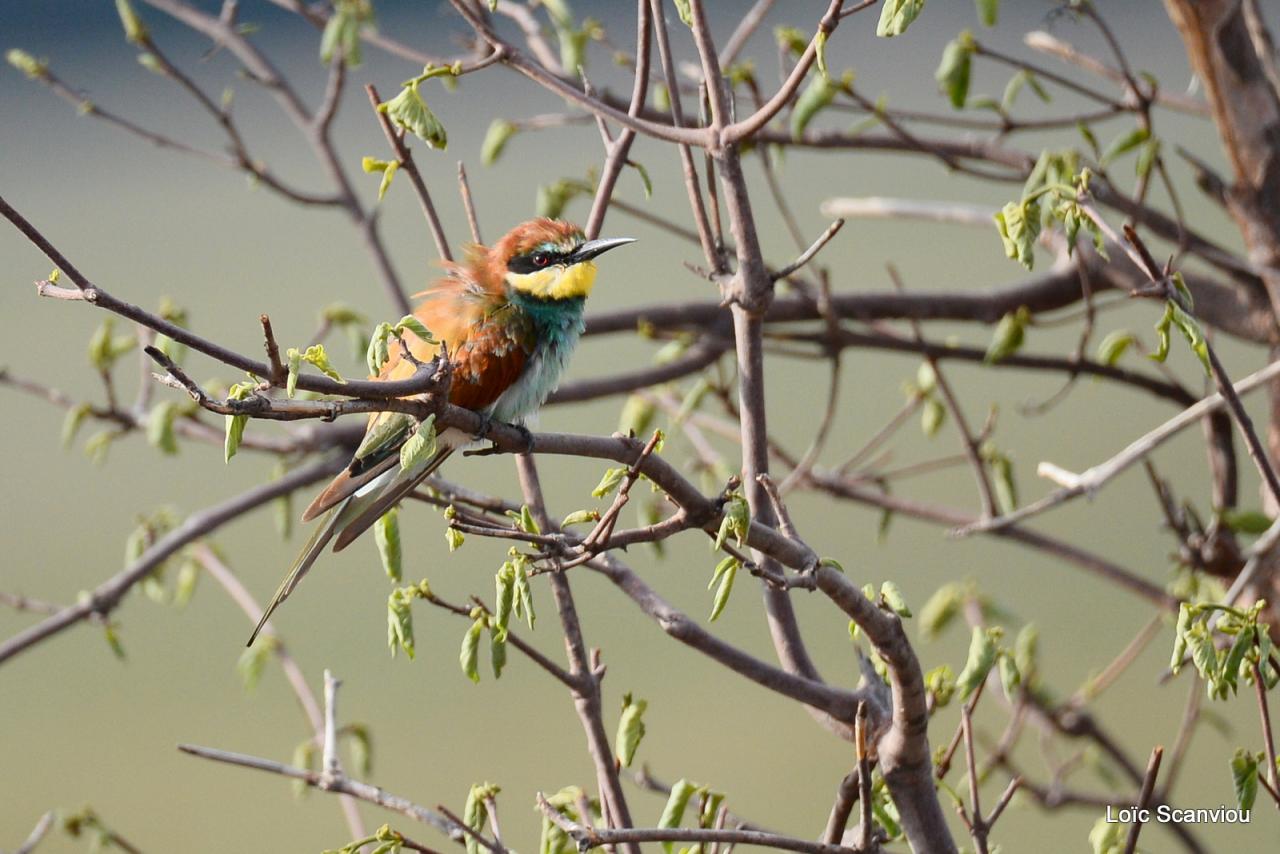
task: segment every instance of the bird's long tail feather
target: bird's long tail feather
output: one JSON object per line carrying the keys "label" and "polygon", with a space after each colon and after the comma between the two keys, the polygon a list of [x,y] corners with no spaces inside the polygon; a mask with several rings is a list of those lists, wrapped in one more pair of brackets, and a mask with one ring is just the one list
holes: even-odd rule
{"label": "bird's long tail feather", "polygon": [[342,530],[338,535],[333,548],[334,552],[340,551],[358,537],[431,474],[454,452],[455,448],[446,446],[441,448],[422,465],[405,471],[400,471],[377,495],[371,504],[361,509],[355,517],[342,521]]}
{"label": "bird's long tail feather", "polygon": [[299,554],[290,570],[269,603],[246,644],[251,646],[271,615],[293,591],[337,532],[377,501],[381,494],[379,487],[387,485],[395,478],[392,472],[385,472],[348,499],[341,507],[329,510]]}

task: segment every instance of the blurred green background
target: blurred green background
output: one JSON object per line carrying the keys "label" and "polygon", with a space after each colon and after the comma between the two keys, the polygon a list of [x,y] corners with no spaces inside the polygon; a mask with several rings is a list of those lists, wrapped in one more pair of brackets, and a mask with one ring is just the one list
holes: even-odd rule
{"label": "blurred green background", "polygon": [[[249,626],[241,612],[206,578],[185,611],[130,596],[117,614],[128,659],[117,661],[95,627],[79,626],[7,663],[0,674],[0,846],[15,848],[45,809],[89,804],[143,851],[318,851],[349,839],[335,799],[318,793],[297,801],[284,779],[187,758],[174,745],[186,741],[286,760],[308,729],[277,667],[246,693],[234,668]],[[257,315],[269,313],[284,347],[307,341],[321,306],[340,299],[379,319],[395,319],[356,234],[341,214],[295,208],[232,173],[147,145],[85,117],[7,66],[0,70],[0,190],[87,274],[116,295],[154,309],[166,294],[188,309],[199,333],[249,353],[260,349]],[[337,556],[328,556],[275,622],[317,692],[326,666],[344,680],[342,719],[366,723],[375,735],[373,782],[419,803],[460,809],[470,783],[498,782],[506,840],[524,851],[537,844],[533,792],[594,783],[581,731],[565,691],[515,655],[501,681],[471,685],[457,669],[462,620],[417,606],[418,660],[388,657],[384,637],[386,585],[371,542]],[[728,792],[732,809],[762,824],[811,838],[820,832],[851,751],[812,724],[800,707],[755,688],[667,638],[602,579],[580,571],[573,576],[588,643],[604,649],[607,729],[613,729],[622,692],[649,699],[648,735],[637,757],[663,779],[687,777]],[[186,514],[268,479],[272,461],[247,451],[224,467],[220,447],[184,441],[180,456],[162,457],[137,436],[115,443],[101,468],[58,446],[62,411],[3,388],[0,589],[65,603],[118,570],[137,515],[167,504]],[[1149,605],[1039,553],[986,539],[950,541],[940,529],[898,518],[880,545],[876,511],[797,494],[791,509],[817,551],[838,557],[857,583],[894,579],[917,607],[945,581],[970,578],[1011,612],[1040,626],[1044,673],[1063,696],[1108,662],[1152,614]],[[449,151],[417,154],[455,246],[467,236],[454,180],[457,159],[466,161],[487,238],[532,215],[537,185],[583,174],[602,157],[593,125],[517,135],[497,165],[482,169],[477,151],[490,120],[564,109],[523,78],[497,68],[465,78],[453,94],[432,83],[422,90],[450,132]],[[109,3],[3,0],[0,48],[23,47],[102,107],[174,136],[220,149],[219,130],[176,88],[137,65]],[[1014,457],[1025,500],[1046,492],[1032,472],[1041,459],[1080,471],[1172,414],[1166,403],[1086,379],[1046,417],[1023,417],[1017,405],[1049,397],[1059,378],[956,364],[948,370],[977,423],[991,403],[1001,407],[996,443]],[[1024,271],[1002,257],[995,230],[853,221],[821,255],[840,291],[885,291],[890,260],[914,289],[990,288],[1019,280]],[[8,227],[0,230],[0,365],[83,399],[101,399],[84,347],[103,317],[80,304],[38,300],[30,284],[51,265]],[[788,153],[780,175],[806,235],[825,227],[817,205],[831,195],[883,195],[1001,204],[1017,190],[951,176],[928,159],[796,152]],[[904,40],[874,39],[875,11],[851,18],[831,41],[832,69],[855,68],[860,89],[903,107],[949,110],[931,78],[943,46],[961,27],[977,27],[971,2],[934,3]],[[1132,470],[1090,503],[1076,502],[1034,526],[1092,549],[1163,585],[1173,549],[1143,474]],[[237,114],[256,156],[303,187],[328,189],[311,153],[261,90],[238,78],[225,54],[200,62],[207,44],[150,9],[141,9],[159,44],[214,94],[234,85]],[[612,211],[603,233],[639,237],[639,244],[603,260],[592,311],[717,295],[681,264],[701,260],[696,248]],[[1141,763],[1154,743],[1173,743],[1190,680],[1157,687],[1172,637],[1168,626],[1123,681],[1092,706]],[[438,514],[416,505],[403,514],[408,579],[425,577],[451,601],[490,591],[506,546],[474,539],[450,557]],[[829,464],[858,447],[899,408],[915,359],[850,350]],[[1178,789],[1179,806],[1214,806],[1233,800],[1227,760],[1235,746],[1258,747],[1256,709],[1245,697],[1210,708],[1215,724],[1197,732]],[[387,156],[361,87],[372,80],[386,95],[418,69],[372,50],[352,77],[335,130],[344,165],[370,204],[378,181],[358,172],[361,155]],[[1101,4],[1135,64],[1178,91],[1190,80],[1177,35],[1156,0]],[[797,453],[807,444],[826,394],[826,371],[777,357],[768,362],[771,428]],[[242,19],[263,25],[254,37],[312,104],[324,89],[315,31],[264,3],[243,3]],[[664,562],[642,548],[626,556],[651,584],[693,615],[705,618],[712,558],[701,536],[674,541]],[[281,541],[263,512],[229,525],[214,538],[258,597],[268,597],[299,543]],[[1007,851],[1080,851],[1097,815],[1084,809],[1047,816],[1019,800],[994,833]],[[408,186],[399,180],[383,205],[384,236],[406,285],[426,284],[435,254]],[[432,52],[455,53],[458,24],[437,3],[378,2],[380,29]],[[856,674],[843,617],[822,600],[798,595],[797,607],[824,676],[846,684]],[[654,178],[650,201],[633,170],[622,175],[619,196],[688,221],[675,153],[642,140],[633,153]],[[1042,27],[1101,54],[1097,35],[1040,2],[1006,3],[999,29],[980,38],[1022,56],[1021,33]],[[1208,482],[1199,433],[1189,430],[1154,457],[1179,492],[1207,511]],[[554,513],[587,507],[602,465],[547,458],[540,465]],[[756,590],[743,582],[714,630],[763,658],[773,659]],[[656,346],[627,336],[587,339],[571,371],[578,379],[647,360]],[[776,81],[772,26],[785,22],[809,30],[824,3],[780,3],[750,47],[767,87]],[[900,493],[975,510],[971,473],[960,467],[900,484]],[[621,399],[548,409],[543,428],[608,434],[615,428]],[[1252,827],[1198,829],[1212,850],[1258,850],[1277,839],[1275,815],[1257,809]],[[477,488],[516,495],[509,458],[452,462],[446,474]],[[747,163],[766,252],[777,263],[795,255],[752,160]],[[1215,164],[1222,159],[1209,123],[1161,113],[1157,130]],[[893,444],[893,465],[959,451],[951,425],[930,443],[912,425]],[[1176,162],[1189,215],[1198,228],[1233,247],[1240,243],[1228,221],[1200,199]],[[631,3],[578,3],[622,46],[632,39]],[[919,649],[925,665],[962,666],[969,634],[957,628]],[[1157,307],[1127,304],[1100,315],[1098,336],[1125,325],[1149,336]],[[1068,354],[1077,334],[1076,323],[1030,331],[1028,351]],[[556,658],[563,649],[545,586],[534,586],[542,619],[531,639]],[[592,55],[592,81],[624,91],[628,83],[600,47]],[[1222,342],[1230,370],[1239,377],[1261,364],[1263,353]],[[445,845],[433,832],[362,805],[369,826],[389,820],[422,842]],[[973,90],[999,95],[1008,73],[979,63]],[[656,823],[663,801],[630,788],[636,820]],[[712,3],[721,41],[749,4]],[[947,325],[930,333],[984,346],[989,329]],[[1198,368],[1178,341],[1170,364],[1195,387]],[[11,636],[36,618],[0,609],[0,634]],[[1005,715],[987,699],[978,723],[994,739]],[[344,373],[362,371],[339,337],[329,343]],[[132,357],[117,371],[124,399],[132,399],[136,374]],[[1046,778],[1032,740],[1018,756],[1039,781]],[[196,378],[233,373],[196,356],[188,364]],[[1076,144],[1074,132],[1021,141],[1027,147]],[[943,713],[931,731],[934,745],[949,739],[955,716]],[[1171,836],[1157,828],[1143,834],[1148,850],[1170,850]],[[55,833],[39,850],[52,854],[84,847]],[[1245,505],[1256,504],[1256,481],[1242,453]],[[1079,105],[1068,97],[1043,108],[1022,95],[1031,115]],[[676,49],[691,57],[688,34],[673,24]],[[684,461],[689,448],[675,436],[665,454]],[[1101,789],[1102,777],[1086,770],[1077,781]],[[1128,129],[1114,121],[1103,141]]]}

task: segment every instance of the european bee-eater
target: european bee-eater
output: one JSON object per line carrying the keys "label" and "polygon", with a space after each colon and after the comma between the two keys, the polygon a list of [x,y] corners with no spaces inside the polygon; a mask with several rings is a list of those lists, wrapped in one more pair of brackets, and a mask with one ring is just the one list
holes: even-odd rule
{"label": "european bee-eater", "polygon": [[[414,314],[445,348],[453,372],[448,401],[499,421],[518,424],[539,408],[556,386],[584,327],[583,310],[597,273],[593,259],[605,251],[633,241],[629,238],[586,240],[581,228],[561,221],[541,218],[520,224],[491,247],[471,246],[464,263],[446,264],[448,274],[423,293]],[[403,470],[400,464],[400,448],[418,429],[418,421],[408,414],[384,412],[371,415],[364,439],[347,467],[320,493],[303,514],[303,521],[327,516],[301,552],[250,637],[250,645],[272,613],[293,590],[332,538],[335,552],[344,548],[407,495],[452,453],[477,439],[453,427],[438,433],[435,453]],[[395,346],[374,379],[386,381],[408,379],[418,367]],[[404,342],[416,361],[431,361],[441,345],[405,331]]]}

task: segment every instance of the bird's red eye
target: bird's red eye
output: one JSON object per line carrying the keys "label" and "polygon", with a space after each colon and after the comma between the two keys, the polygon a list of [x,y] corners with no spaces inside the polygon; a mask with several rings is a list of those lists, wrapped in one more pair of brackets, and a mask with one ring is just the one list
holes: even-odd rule
{"label": "bird's red eye", "polygon": [[550,257],[548,253],[544,252],[536,252],[532,255],[531,259],[534,265],[538,267],[546,267],[550,260]]}

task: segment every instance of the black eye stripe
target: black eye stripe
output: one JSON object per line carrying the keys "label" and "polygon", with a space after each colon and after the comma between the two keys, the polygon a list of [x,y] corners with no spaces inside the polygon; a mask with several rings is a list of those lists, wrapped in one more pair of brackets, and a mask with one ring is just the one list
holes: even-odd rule
{"label": "black eye stripe", "polygon": [[[563,262],[567,259],[569,253],[551,252],[544,250],[535,250],[535,251],[514,257],[508,263],[508,270],[518,274],[526,274],[535,272]],[[544,257],[545,262],[541,264],[535,263],[534,259],[539,256]]]}

